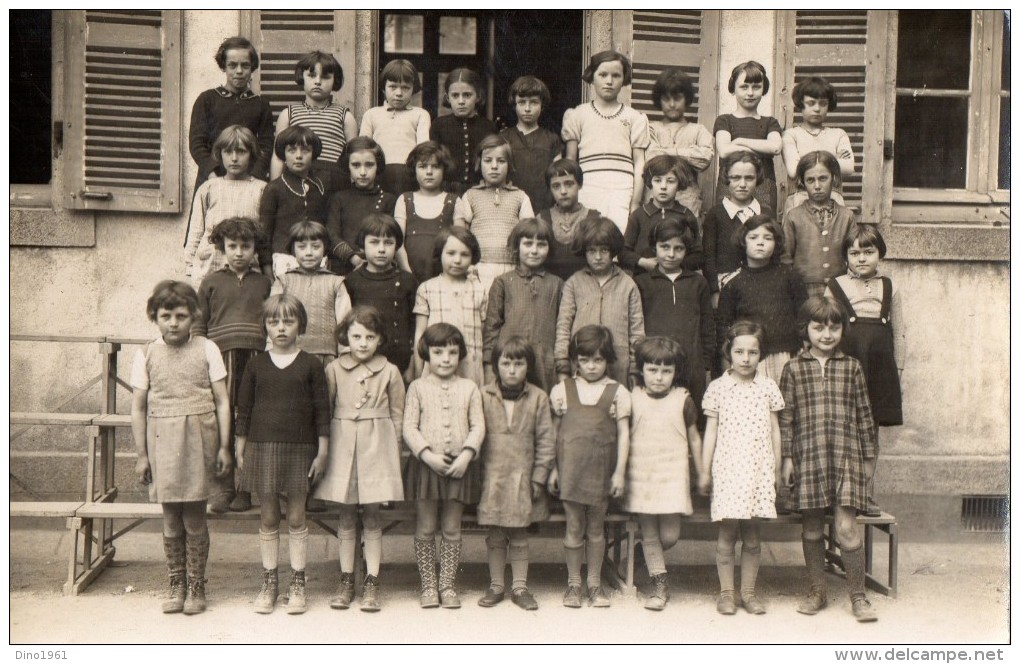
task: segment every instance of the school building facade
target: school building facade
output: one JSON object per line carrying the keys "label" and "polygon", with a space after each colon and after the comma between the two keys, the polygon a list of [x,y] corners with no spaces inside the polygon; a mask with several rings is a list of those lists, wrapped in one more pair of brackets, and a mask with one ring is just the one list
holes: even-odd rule
{"label": "school building facade", "polygon": [[[380,102],[378,71],[392,57],[408,57],[423,71],[422,105],[435,115],[443,74],[458,65],[484,70],[491,84],[486,111],[494,121],[514,122],[504,93],[515,76],[531,72],[548,83],[554,99],[542,122],[557,130],[564,109],[590,98],[579,76],[591,53],[614,47],[634,61],[634,83],[624,96],[655,120],[649,90],[661,68],[680,65],[697,81],[698,101],[688,115],[711,129],[715,116],[736,108],[726,86],[732,66],[749,59],[764,63],[772,84],[760,107],[787,127],[799,121],[791,101],[792,85],[804,76],[823,75],[836,85],[840,102],[827,121],[849,131],[857,159],[857,172],[843,187],[864,222],[879,224],[890,248],[882,269],[895,283],[905,425],[882,430],[876,493],[905,521],[914,515],[949,530],[957,529],[965,496],[1007,496],[1009,484],[1009,336],[1010,128],[1009,23],[998,11],[557,11],[553,12],[366,10],[277,11],[263,10],[71,11],[12,12],[12,68],[17,45],[34,70],[19,77],[36,86],[28,92],[12,87],[12,99],[37,93],[43,101],[12,111],[11,145],[19,143],[19,127],[42,127],[11,160],[10,303],[12,334],[154,336],[144,312],[145,300],[158,279],[183,277],[183,244],[196,170],[186,147],[191,105],[201,92],[224,82],[212,56],[223,38],[240,33],[253,41],[263,58],[252,85],[278,108],[303,97],[291,75],[298,56],[314,48],[334,52],[345,69],[345,85],[335,96],[358,116]],[[11,411],[87,411],[95,409],[95,386],[74,397],[99,366],[93,345],[15,341],[11,345]],[[79,428],[37,427],[11,440],[11,499],[70,497],[82,493],[84,435]],[[130,472],[133,447],[121,436],[118,473],[123,490],[136,491]],[[701,177],[707,201],[714,189],[715,167]],[[133,348],[121,359],[121,377],[129,370]],[[129,398],[121,391],[120,412],[127,412]]]}

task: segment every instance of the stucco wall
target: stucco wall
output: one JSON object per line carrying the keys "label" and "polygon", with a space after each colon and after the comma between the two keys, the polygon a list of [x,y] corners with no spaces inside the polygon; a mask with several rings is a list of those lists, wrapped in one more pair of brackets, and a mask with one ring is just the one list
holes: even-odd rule
{"label": "stucco wall", "polygon": [[[907,426],[882,430],[882,455],[878,473],[878,493],[931,494],[1004,493],[1008,490],[1009,416],[1009,267],[1006,263],[890,261],[882,268],[894,278],[903,315],[903,385]],[[150,336],[156,332],[144,315],[144,302],[157,280],[183,276],[182,247],[188,212],[177,215],[96,214],[94,248],[11,248],[11,332],[15,333]],[[15,342],[11,346],[11,409],[18,411],[48,410],[65,400],[100,369],[96,346]],[[85,428],[34,428],[11,443],[12,496],[31,496],[17,482],[27,485],[37,496],[78,494],[81,490]],[[183,151],[187,154],[186,137],[191,105],[201,91],[222,83],[222,75],[211,58],[220,39],[239,30],[239,11],[186,11],[184,24]],[[738,62],[756,58],[774,72],[773,13],[725,11],[722,20],[719,112],[731,112],[734,98],[725,91],[729,70]],[[98,406],[98,390],[95,386],[63,409],[87,413]],[[118,473],[127,488],[135,485],[124,473],[130,470],[130,436],[123,434],[119,448],[125,456]],[[361,64],[351,89],[363,104],[372,89]],[[372,30],[369,12],[358,12],[359,55]],[[196,169],[189,156],[184,159],[185,200],[190,200]],[[121,376],[127,377],[134,348],[121,359]],[[121,412],[127,412],[128,394],[120,390]],[[762,111],[772,109],[772,94],[763,101]]]}

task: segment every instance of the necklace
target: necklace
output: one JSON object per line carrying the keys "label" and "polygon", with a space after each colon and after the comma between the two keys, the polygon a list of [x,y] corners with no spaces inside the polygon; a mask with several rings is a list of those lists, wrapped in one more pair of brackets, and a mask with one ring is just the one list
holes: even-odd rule
{"label": "necklace", "polygon": [[594,100],[592,100],[591,105],[595,113],[600,117],[607,120],[612,120],[619,116],[623,111],[625,106],[621,102],[617,111],[610,115],[606,115],[599,111],[599,110],[595,104]]}
{"label": "necklace", "polygon": [[286,177],[281,176],[281,179],[286,187],[296,196],[303,198],[305,198],[307,193],[307,184],[302,180],[300,184],[302,191],[298,192],[288,183]]}
{"label": "necklace", "polygon": [[815,129],[810,128],[806,123],[802,125],[802,129],[810,135],[816,137],[820,135],[824,129],[824,127],[819,127]]}
{"label": "necklace", "polygon": [[564,242],[572,241],[577,224],[583,214],[586,214],[586,209],[582,207],[575,212],[571,212],[565,213],[560,211],[559,208],[553,207],[550,214],[555,222],[554,233],[559,241]]}

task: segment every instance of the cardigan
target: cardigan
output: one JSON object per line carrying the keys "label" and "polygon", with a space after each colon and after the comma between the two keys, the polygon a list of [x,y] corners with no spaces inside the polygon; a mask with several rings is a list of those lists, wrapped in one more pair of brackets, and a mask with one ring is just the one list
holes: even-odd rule
{"label": "cardigan", "polygon": [[[325,221],[326,203],[324,184],[314,177],[299,178],[285,170],[280,177],[269,183],[264,190],[259,208],[259,219],[265,238],[265,242],[258,251],[260,265],[272,264],[272,253],[288,253],[288,240],[291,227],[299,222],[307,220],[321,222]],[[305,190],[303,196],[294,192]]]}
{"label": "cardigan", "polygon": [[273,150],[274,130],[272,111],[267,100],[248,88],[237,95],[222,86],[201,92],[193,105],[189,132],[189,151],[199,168],[195,186],[196,190],[214,171],[223,176],[225,172],[212,155],[212,147],[216,139],[223,130],[232,125],[240,125],[249,129],[256,137],[260,150],[260,157],[253,163],[252,174],[261,179],[266,179]]}
{"label": "cardigan", "polygon": [[414,328],[414,316],[412,312],[419,283],[413,275],[392,265],[385,272],[373,272],[364,267],[353,271],[346,276],[345,284],[352,306],[367,305],[375,307],[382,318],[385,340],[378,351],[403,372],[412,360]]}
{"label": "cardigan", "polygon": [[613,379],[626,385],[633,358],[633,343],[645,335],[644,318],[640,294],[632,278],[614,265],[608,280],[602,286],[587,267],[569,277],[564,287],[559,310],[554,354],[557,374],[572,374],[569,356],[569,346],[572,335],[585,325],[593,324],[607,327],[613,336],[613,347],[617,356],[616,363],[609,366],[609,374]]}
{"label": "cardigan", "polygon": [[304,351],[298,351],[298,355],[290,365],[281,369],[274,364],[269,353],[258,354],[248,362],[238,390],[235,434],[254,442],[300,443],[316,444],[319,437],[328,436],[331,416],[325,374],[321,362]]}
{"label": "cardigan", "polygon": [[740,271],[721,291],[717,314],[717,333],[718,347],[722,348],[728,328],[735,322],[741,320],[751,320],[759,323],[764,327],[765,339],[761,349],[761,357],[780,352],[794,353],[802,347],[797,321],[798,311],[807,298],[807,291],[803,281],[792,266],[774,263],[758,268],[742,267]]}
{"label": "cardigan", "polygon": [[460,193],[467,190],[475,179],[474,164],[477,157],[477,146],[488,135],[497,133],[495,125],[484,116],[478,115],[462,119],[451,114],[438,117],[432,124],[429,134],[430,138],[447,147],[453,159],[454,169],[449,173],[444,173],[444,182]]}
{"label": "cardigan", "polygon": [[263,303],[269,297],[272,282],[266,275],[250,270],[239,277],[227,266],[206,276],[198,289],[199,305],[202,315],[197,318],[191,334],[198,336],[206,336],[217,345],[222,352],[238,349],[253,350],[264,350],[266,343],[266,335],[263,325]]}
{"label": "cardigan", "polygon": [[690,210],[673,200],[669,208],[660,208],[649,200],[631,213],[624,236],[624,248],[620,253],[618,260],[620,265],[636,273],[645,271],[638,267],[639,258],[655,258],[656,254],[655,246],[651,242],[652,231],[658,222],[667,219],[672,219],[689,229],[694,239],[694,245],[686,248],[686,254],[682,263],[684,270],[699,270],[702,265],[702,252],[697,219]]}
{"label": "cardigan", "polygon": [[377,185],[370,190],[353,188],[340,191],[332,195],[329,201],[325,224],[333,245],[328,252],[340,263],[338,273],[347,273],[351,268],[349,262],[352,257],[363,253],[357,242],[363,219],[370,214],[378,212],[392,216],[397,196],[384,191]]}
{"label": "cardigan", "polygon": [[[818,208],[809,201],[805,202],[784,214],[783,229],[786,241],[782,258],[782,263],[794,265],[806,284],[823,284],[832,278],[845,274],[848,268],[842,249],[843,241],[858,225],[853,211],[831,200],[832,208]],[[828,218],[823,223],[822,216]]]}
{"label": "cardigan", "polygon": [[485,435],[485,423],[480,392],[476,384],[471,380],[457,376],[444,381],[430,374],[412,382],[407,390],[403,426],[403,438],[413,455],[419,459],[427,448],[435,453],[456,456],[464,449],[472,449],[476,460]]}

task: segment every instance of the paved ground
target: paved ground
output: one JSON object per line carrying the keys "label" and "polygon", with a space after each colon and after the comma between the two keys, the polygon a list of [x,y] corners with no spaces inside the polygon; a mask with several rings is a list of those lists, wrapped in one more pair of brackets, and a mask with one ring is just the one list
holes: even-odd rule
{"label": "paved ground", "polygon": [[[668,554],[674,599],[663,613],[644,610],[641,597],[614,596],[612,608],[571,610],[560,606],[565,572],[557,539],[533,539],[531,586],[542,608],[526,613],[507,601],[489,610],[475,605],[487,584],[483,537],[467,537],[460,586],[465,606],[460,610],[421,610],[417,604],[417,578],[409,535],[386,535],[382,579],[383,610],[376,614],[331,610],[326,601],[337,579],[335,540],[313,533],[310,542],[308,574],[309,611],[301,616],[287,615],[280,606],[272,616],[255,615],[251,606],[260,581],[256,538],[240,524],[212,523],[213,550],[208,572],[209,611],[199,616],[165,616],[158,612],[166,578],[157,523],[150,522],[118,541],[117,560],[84,594],[73,598],[61,595],[69,537],[63,529],[12,529],[10,560],[10,644],[94,644],[467,643],[860,644],[920,643],[1009,644],[1009,603],[1008,548],[994,539],[964,543],[900,543],[900,591],[898,599],[870,594],[881,620],[863,626],[851,618],[842,579],[829,575],[830,608],[815,617],[798,615],[794,609],[802,584],[802,556],[798,541],[764,543],[759,589],[770,610],[766,616],[719,616],[715,611],[714,542],[684,542]],[[286,541],[284,537],[280,565],[286,565]]]}

